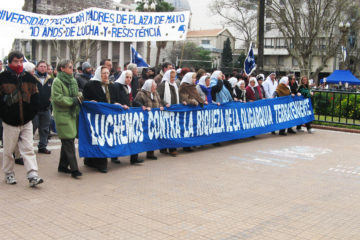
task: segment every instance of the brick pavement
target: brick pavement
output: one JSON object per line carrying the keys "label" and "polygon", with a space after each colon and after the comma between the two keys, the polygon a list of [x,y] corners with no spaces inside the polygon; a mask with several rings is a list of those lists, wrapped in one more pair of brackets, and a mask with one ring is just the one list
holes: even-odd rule
{"label": "brick pavement", "polygon": [[16,166],[17,185],[7,185],[2,181],[0,185],[0,239],[141,239],[198,240],[267,239],[271,240],[284,239],[312,240],[317,239],[360,239],[360,210],[356,210],[360,199],[360,173],[359,150],[360,135],[347,133],[318,130],[314,135],[303,133],[285,137],[268,134],[259,136],[254,139],[246,139],[223,143],[221,147],[208,146],[202,147],[191,153],[180,152],[179,156],[175,158],[155,152],[159,158],[157,161],[148,161],[138,166],[130,166],[128,158],[121,158],[122,164],[118,165],[109,163],[109,172],[105,174],[99,173],[83,166],[79,159],[80,170],[85,174],[80,180],[73,179],[67,175],[57,173],[60,143],[56,139],[49,144],[53,152],[50,156],[37,154],[41,174],[46,182],[36,189],[29,188],[23,166]]}

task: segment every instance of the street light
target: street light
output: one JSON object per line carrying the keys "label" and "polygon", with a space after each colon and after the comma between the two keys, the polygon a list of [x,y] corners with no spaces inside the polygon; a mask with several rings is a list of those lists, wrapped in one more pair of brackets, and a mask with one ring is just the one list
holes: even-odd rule
{"label": "street light", "polygon": [[340,32],[342,33],[342,58],[340,64],[340,70],[345,70],[346,68],[346,49],[347,43],[346,38],[348,34],[350,27],[351,26],[349,22],[345,22],[347,23],[345,24],[342,22],[340,22],[339,25]]}

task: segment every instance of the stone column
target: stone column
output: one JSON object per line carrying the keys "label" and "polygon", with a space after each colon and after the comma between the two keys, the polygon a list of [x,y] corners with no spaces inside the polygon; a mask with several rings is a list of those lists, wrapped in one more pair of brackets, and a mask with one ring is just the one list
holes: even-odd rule
{"label": "stone column", "polygon": [[70,59],[70,49],[68,43],[67,45],[65,41],[66,47],[66,59]]}
{"label": "stone column", "polygon": [[124,70],[124,66],[123,68],[124,64],[124,42],[120,42],[119,53],[119,63],[121,67],[122,70]]}
{"label": "stone column", "polygon": [[112,41],[108,41],[108,53],[107,57],[112,60],[113,56],[113,42]]}
{"label": "stone column", "polygon": [[42,59],[42,41],[37,41],[38,45],[37,43],[38,47],[38,55],[36,59],[37,59],[37,61],[43,60]]}
{"label": "stone column", "polygon": [[48,41],[47,44],[47,60],[48,64],[52,65],[51,64],[51,41]]}
{"label": "stone column", "polygon": [[97,65],[100,64],[101,58],[101,41],[97,41],[97,51],[96,60],[97,58],[96,62],[97,61],[95,65],[95,66],[99,66]]}

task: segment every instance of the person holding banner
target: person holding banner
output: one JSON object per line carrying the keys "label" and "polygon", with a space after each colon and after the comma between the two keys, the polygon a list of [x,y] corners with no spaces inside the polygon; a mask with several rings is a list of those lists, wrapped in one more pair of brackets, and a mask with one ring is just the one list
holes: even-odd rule
{"label": "person holding banner", "polygon": [[[161,99],[163,100],[165,104],[179,104],[179,98],[178,87],[175,81],[176,73],[177,72],[173,69],[166,71],[162,79],[162,82],[158,85],[157,90]],[[170,148],[169,150],[169,154],[174,157],[177,155],[176,148]],[[167,149],[161,149],[160,152],[165,154],[167,153]]]}
{"label": "person holding banner", "polygon": [[228,89],[234,101],[238,101],[239,99],[237,98],[236,85],[238,83],[238,79],[236,77],[232,77],[228,80],[230,88],[231,89]]}
{"label": "person holding banner", "polygon": [[273,95],[278,85],[278,83],[276,79],[276,75],[273,71],[267,78],[263,84],[264,89],[265,91],[265,95],[264,97],[268,99],[269,98],[273,98]]}
{"label": "person holding banner", "polygon": [[164,75],[167,70],[173,69],[173,65],[172,64],[168,62],[164,62],[162,65],[162,69],[159,74],[156,75],[154,79],[154,80],[158,86],[161,83],[163,75]]}
{"label": "person holding banner", "polygon": [[[94,77],[84,86],[83,92],[84,100],[96,102],[103,102],[107,103],[112,104],[116,103],[117,97],[116,99],[117,93],[114,84],[110,83],[109,78],[110,72],[106,66],[99,66],[96,70]],[[83,163],[87,166],[95,168],[100,172],[107,173],[107,158],[85,158]]]}
{"label": "person holding banner", "polygon": [[214,71],[210,78],[211,81],[210,85],[212,88],[212,100],[213,100],[221,104],[228,102],[233,101],[232,97],[230,93],[224,84],[223,80],[225,76],[223,74],[221,71]]}
{"label": "person holding banner", "polygon": [[206,75],[204,76],[203,76],[199,79],[199,83],[197,84],[196,88],[199,94],[202,98],[203,100],[209,102],[207,103],[212,103],[211,89],[210,84],[210,76]]}
{"label": "person holding banner", "polygon": [[250,77],[249,82],[249,84],[246,88],[246,97],[248,102],[251,102],[259,100],[263,98],[260,87],[259,86],[255,77]]}
{"label": "person holding banner", "polygon": [[76,178],[82,176],[82,174],[79,170],[76,157],[74,140],[77,136],[78,130],[77,122],[80,108],[79,106],[82,102],[83,98],[81,92],[78,91],[78,86],[77,82],[73,76],[73,65],[71,60],[63,59],[58,64],[57,69],[58,73],[53,83],[51,91],[51,97],[53,109],[53,114],[56,126],[58,136],[61,141],[61,146],[60,159],[58,168],[58,172],[67,173],[71,173],[72,178]]}
{"label": "person holding banner", "polygon": [[[313,95],[313,93],[310,88],[309,83],[307,76],[303,76],[301,79],[300,86],[298,90],[299,93],[306,98],[311,98]],[[305,124],[305,125],[309,134],[313,133],[314,132],[312,128],[311,127],[311,122],[309,122]],[[298,125],[296,129],[297,129],[298,132],[301,132],[301,125]]]}
{"label": "person holding banner", "polygon": [[245,82],[244,80],[240,80],[236,85],[235,92],[236,90],[236,94],[237,100],[238,98],[240,102],[246,103],[246,95]]}
{"label": "person holding banner", "polygon": [[[149,79],[147,80],[146,80],[142,88],[138,93],[135,99],[135,101],[139,102],[142,106],[146,107],[146,110],[151,110],[151,108],[160,108],[161,111],[164,110],[164,106],[166,105],[166,107],[170,107],[170,104],[166,103],[165,101],[161,100],[159,95],[157,91],[156,90],[157,86],[154,80],[153,79]],[[147,159],[156,160],[158,158],[154,155],[154,151],[148,151],[146,157]]]}
{"label": "person holding banner", "polygon": [[[124,70],[121,74],[119,78],[115,81],[114,85],[116,89],[117,95],[117,102],[122,105],[122,106],[125,110],[130,108],[128,107],[138,107],[142,105],[136,101],[134,101],[131,92],[131,87],[132,75],[133,77],[132,71],[128,70]],[[136,164],[144,162],[143,161],[143,160],[138,158],[138,154],[131,155],[130,162],[132,164]],[[120,161],[116,158],[112,158],[111,161],[115,163],[120,163]],[[145,110],[145,106],[143,109]]]}

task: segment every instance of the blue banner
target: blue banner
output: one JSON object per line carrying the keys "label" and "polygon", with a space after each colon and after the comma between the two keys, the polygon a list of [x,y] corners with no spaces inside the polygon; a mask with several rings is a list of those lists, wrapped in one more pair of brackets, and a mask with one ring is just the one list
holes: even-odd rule
{"label": "blue banner", "polygon": [[312,105],[309,98],[287,96],[279,98],[262,100],[246,103],[232,102],[221,105],[211,104],[200,107],[173,105],[163,111],[156,109],[149,111],[144,111],[140,108],[123,109],[118,105],[103,103],[83,102],[79,119],[79,157],[109,157],[126,156],[137,153],[166,148],[173,148],[203,145],[249,137],[303,124],[314,120]]}

